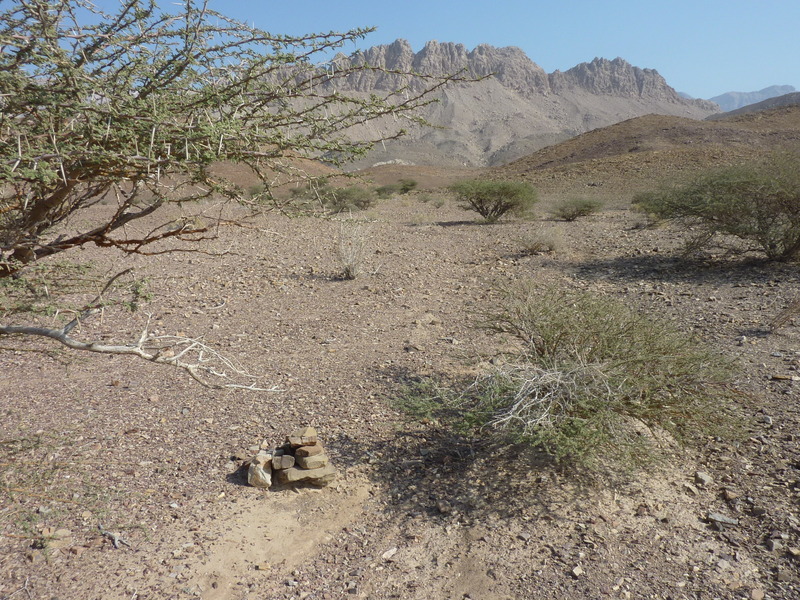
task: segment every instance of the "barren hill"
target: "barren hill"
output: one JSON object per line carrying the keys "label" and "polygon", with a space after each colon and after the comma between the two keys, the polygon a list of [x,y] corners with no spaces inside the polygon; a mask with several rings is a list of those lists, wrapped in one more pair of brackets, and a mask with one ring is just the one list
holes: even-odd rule
{"label": "barren hill", "polygon": [[547,73],[516,47],[498,48],[482,44],[469,52],[462,44],[430,42],[417,54],[404,39],[390,45],[374,47],[347,57],[337,57],[339,64],[364,62],[388,72],[361,73],[348,81],[349,91],[365,93],[397,89],[407,82],[390,71],[414,71],[429,75],[463,72],[486,79],[477,82],[454,84],[438,93],[439,102],[427,108],[423,116],[441,129],[412,128],[407,137],[378,148],[356,166],[361,168],[385,161],[447,166],[486,166],[502,164],[582,133],[634,117],[653,113],[701,119],[718,111],[717,105],[704,100],[688,100],[680,97],[655,70],[638,68],[619,58],[612,60],[597,58],[562,72]]}
{"label": "barren hill", "polygon": [[559,189],[565,190],[565,179],[574,191],[591,186],[603,187],[610,192],[629,192],[650,186],[660,179],[715,166],[721,166],[764,155],[783,148],[795,149],[800,146],[800,106],[785,106],[765,111],[732,116],[712,121],[700,121],[676,116],[650,115],[639,117],[582,134],[559,144],[547,147],[509,164],[492,170],[493,175],[506,178],[524,178],[546,189],[551,181],[559,180]]}

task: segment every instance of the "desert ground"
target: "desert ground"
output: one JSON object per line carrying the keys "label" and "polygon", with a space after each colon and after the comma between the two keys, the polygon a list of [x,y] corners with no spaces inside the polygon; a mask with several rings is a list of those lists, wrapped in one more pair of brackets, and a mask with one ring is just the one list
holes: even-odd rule
{"label": "desert ground", "polygon": [[[71,250],[58,259],[92,267],[75,278],[133,270],[148,285],[136,311],[116,305],[83,325],[75,337],[121,343],[135,341],[146,325],[152,333],[195,337],[244,367],[266,391],[205,388],[180,371],[130,357],[71,352],[49,342],[4,340],[0,360],[0,598],[80,600],[338,598],[492,600],[551,598],[787,599],[800,597],[800,318],[770,326],[800,293],[798,265],[714,254],[695,259],[681,257],[682,236],[675,227],[647,227],[643,216],[630,208],[632,194],[673,169],[696,163],[674,157],[697,148],[656,145],[604,159],[593,150],[546,167],[515,164],[498,173],[533,181],[542,195],[534,217],[481,225],[476,214],[460,208],[442,186],[471,172],[391,166],[364,174],[379,184],[414,177],[421,188],[350,215],[290,217],[273,212],[221,230],[201,251],[130,257],[95,248]],[[459,435],[438,423],[410,420],[394,403],[404,386],[425,376],[470,377],[485,371],[502,351],[503,340],[476,326],[509,286],[528,280],[602,294],[667,321],[733,360],[741,429],[737,436],[699,439],[689,446],[665,445],[661,459],[644,469],[593,476],[532,459],[525,449]],[[307,424],[316,428],[340,476],[328,487],[256,489],[247,485],[241,466],[262,443],[279,445],[290,431]],[[353,280],[342,279],[336,240],[355,223],[366,246],[362,272]],[[557,221],[548,211],[561,197],[578,194],[604,201],[601,212],[572,222]],[[553,251],[527,253],[528,241],[545,236],[556,241]],[[730,147],[714,138],[702,156],[728,157]],[[58,315],[41,313],[37,323],[49,325]],[[242,220],[241,208],[225,208],[231,219]]]}

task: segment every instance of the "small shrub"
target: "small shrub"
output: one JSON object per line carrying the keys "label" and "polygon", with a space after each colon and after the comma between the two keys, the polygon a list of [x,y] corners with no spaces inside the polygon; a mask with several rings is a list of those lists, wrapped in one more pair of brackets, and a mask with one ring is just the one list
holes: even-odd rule
{"label": "small shrub", "polygon": [[417,188],[418,182],[412,179],[400,179],[398,183],[399,189],[400,194],[406,194],[412,191]]}
{"label": "small shrub", "polygon": [[465,180],[452,185],[450,189],[457,197],[463,208],[476,211],[484,218],[486,222],[493,223],[508,213],[521,215],[531,210],[537,199],[536,191],[530,184],[523,182],[479,180]]}
{"label": "small shrub", "polygon": [[533,255],[560,251],[563,246],[563,233],[560,228],[540,228],[520,241],[522,247],[521,250],[523,254],[529,255]]}
{"label": "small shrub", "polygon": [[520,345],[520,350],[509,366],[480,380],[468,396],[468,404],[478,424],[530,442],[558,458],[570,458],[590,462],[602,453],[613,454],[630,461],[647,455],[642,450],[654,445],[641,431],[666,433],[680,441],[724,429],[727,403],[733,393],[728,385],[730,370],[727,362],[670,324],[644,316],[611,299],[587,294],[524,286],[510,294],[500,311],[488,317],[485,325],[495,332],[511,335]]}
{"label": "small shrub", "polygon": [[249,186],[247,190],[248,197],[251,199],[257,199],[261,197],[266,191],[266,187],[263,183],[260,183]]}
{"label": "small shrub", "polygon": [[800,316],[800,295],[788,303],[789,304],[774,317],[770,324],[770,328],[772,331],[776,331],[792,322]]}
{"label": "small shrub", "polygon": [[602,209],[603,204],[599,200],[587,198],[571,198],[559,202],[552,210],[552,214],[557,218],[569,222],[574,221],[581,217],[589,216],[598,212]]}
{"label": "small shrub", "polygon": [[335,250],[337,259],[341,268],[341,278],[351,280],[356,278],[363,272],[368,236],[365,224],[354,220],[341,221]]}
{"label": "small shrub", "polygon": [[332,212],[336,213],[353,210],[365,210],[369,208],[374,204],[375,198],[372,192],[364,188],[356,186],[339,188],[329,188],[322,197],[323,205]]}
{"label": "small shrub", "polygon": [[770,161],[726,168],[704,174],[685,184],[667,186],[635,196],[634,202],[639,208],[657,218],[678,222],[688,228],[696,228],[699,233],[690,241],[689,248],[703,248],[720,239],[720,235],[734,236],[744,243],[737,246],[727,244],[731,252],[760,251],[773,260],[800,260],[800,157],[793,155],[773,157]]}
{"label": "small shrub", "polygon": [[398,184],[389,184],[375,188],[375,192],[378,198],[387,199],[399,194],[400,192],[400,188]]}
{"label": "small shrub", "polygon": [[415,180],[409,179],[401,179],[396,183],[382,186],[375,188],[375,192],[378,197],[384,199],[389,198],[395,195],[404,195],[414,190],[418,184]]}

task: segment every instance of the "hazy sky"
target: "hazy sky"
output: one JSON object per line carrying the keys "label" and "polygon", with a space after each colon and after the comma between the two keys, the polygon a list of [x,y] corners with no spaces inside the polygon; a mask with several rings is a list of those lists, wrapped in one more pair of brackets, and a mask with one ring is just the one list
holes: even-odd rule
{"label": "hazy sky", "polygon": [[[800,89],[800,0],[495,0],[480,2],[459,0],[209,0],[213,9],[275,33],[296,34],[375,26],[379,29],[362,42],[362,47],[390,43],[400,37],[408,40],[416,52],[429,40],[463,43],[469,50],[482,43],[498,46],[517,46],[546,71],[564,70],[597,57],[612,59],[619,56],[638,67],[655,69],[677,90],[703,99],[730,91],[755,91],[771,85],[792,85]],[[107,6],[115,0],[98,0],[97,4]]]}

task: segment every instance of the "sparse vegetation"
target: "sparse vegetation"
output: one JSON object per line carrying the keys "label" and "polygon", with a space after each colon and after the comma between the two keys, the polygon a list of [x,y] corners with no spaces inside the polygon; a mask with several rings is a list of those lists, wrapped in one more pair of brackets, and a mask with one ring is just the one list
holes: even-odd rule
{"label": "sparse vegetation", "polygon": [[358,210],[365,210],[374,204],[375,198],[374,194],[369,190],[365,188],[357,186],[348,186],[350,187],[328,188],[321,197],[323,204],[330,212],[337,213]]}
{"label": "sparse vegetation", "polygon": [[795,321],[800,315],[800,295],[789,302],[788,305],[777,314],[770,323],[770,328],[772,331],[776,331]]}
{"label": "sparse vegetation", "polygon": [[[446,391],[404,403],[417,411],[422,407],[429,418],[437,414],[461,430],[469,430],[506,441],[528,443],[559,460],[591,465],[600,460],[614,459],[623,467],[638,464],[650,457],[659,444],[691,439],[699,435],[721,434],[729,425],[729,401],[734,392],[728,385],[730,372],[727,362],[670,325],[635,312],[608,298],[582,293],[524,285],[509,293],[500,311],[488,316],[483,325],[493,332],[506,336],[517,346],[491,372],[476,379],[463,393],[457,395]],[[440,404],[432,409],[433,400]]]}
{"label": "sparse vegetation", "polygon": [[523,215],[531,210],[538,198],[535,189],[528,183],[516,181],[495,181],[475,179],[462,181],[454,184],[449,187],[461,203],[462,208],[476,211],[489,223],[494,223],[507,214]]}
{"label": "sparse vegetation", "polygon": [[375,190],[376,195],[380,198],[389,198],[395,195],[405,195],[417,188],[418,182],[412,179],[401,179],[396,183],[378,187]]}
{"label": "sparse vegetation", "polygon": [[350,186],[334,187],[324,179],[319,182],[292,189],[291,193],[295,204],[310,211],[315,205],[318,211],[320,207],[333,214],[350,211],[365,210],[374,204],[376,197],[371,190],[361,186]]}
{"label": "sparse vegetation", "polygon": [[552,227],[546,228],[541,226],[520,241],[522,254],[531,255],[560,251],[563,246],[563,233],[561,229]]}
{"label": "sparse vegetation", "polygon": [[555,218],[570,222],[574,221],[581,217],[589,216],[598,212],[602,209],[603,203],[597,199],[573,197],[561,201],[556,204],[551,211]]}
{"label": "sparse vegetation", "polygon": [[[755,251],[763,253],[771,260],[800,260],[800,159],[795,155],[785,154],[760,162],[730,167],[709,172],[681,185],[666,185],[656,190],[637,195],[634,202],[642,210],[659,219],[674,221],[687,228],[698,230],[688,243],[687,249],[702,249],[716,242],[725,246],[732,253]],[[724,236],[733,236],[741,243],[735,244],[725,243]]]}
{"label": "sparse vegetation", "polygon": [[351,219],[341,221],[335,248],[336,257],[341,269],[340,278],[351,280],[356,278],[363,272],[368,236],[367,226],[364,222]]}

